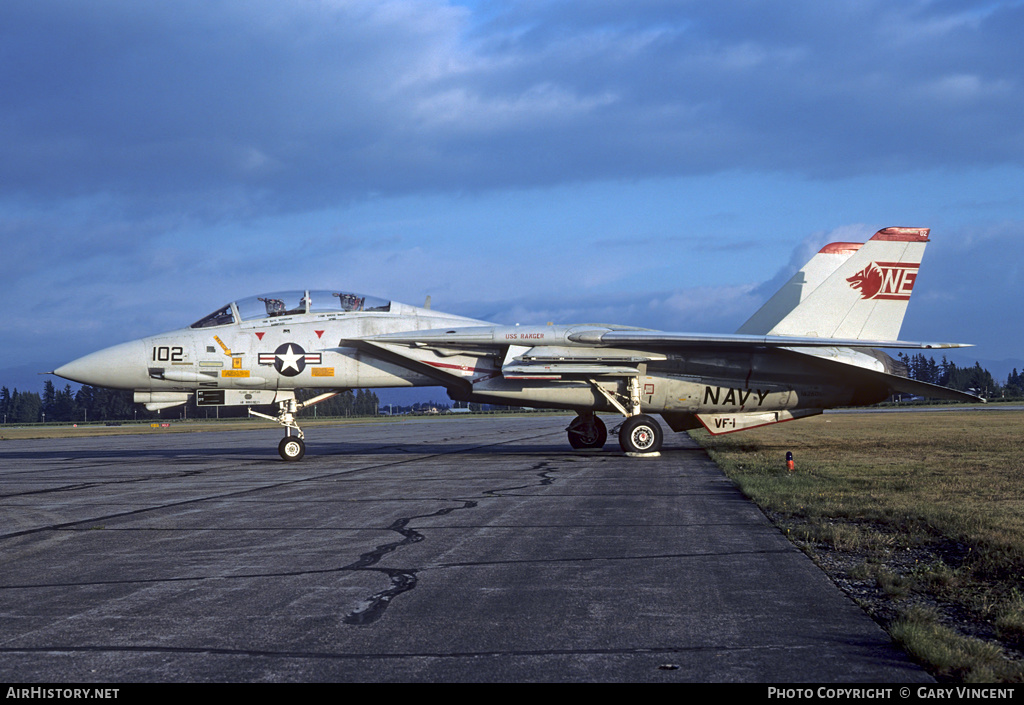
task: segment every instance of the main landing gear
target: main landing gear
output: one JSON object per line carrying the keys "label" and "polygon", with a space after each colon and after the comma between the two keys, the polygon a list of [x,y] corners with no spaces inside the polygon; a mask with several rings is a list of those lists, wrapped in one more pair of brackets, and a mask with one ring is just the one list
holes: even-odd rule
{"label": "main landing gear", "polygon": [[[249,409],[249,414],[276,422],[285,427],[285,436],[278,445],[279,454],[284,461],[297,461],[303,459],[305,452],[304,434],[295,420],[295,415],[299,410],[316,404],[337,395],[341,391],[334,391],[315,396],[305,401],[297,401],[293,392],[283,393],[283,397],[277,401],[279,410],[277,416],[272,416]],[[293,430],[296,435],[292,435]]]}
{"label": "main landing gear", "polygon": [[570,424],[567,430],[569,443],[575,449],[599,449],[603,447],[607,439],[607,430],[603,421],[592,412],[581,412]]}
{"label": "main landing gear", "polygon": [[660,425],[653,417],[643,414],[634,416],[628,417],[619,428],[619,443],[622,450],[627,453],[638,453],[642,454],[659,452],[663,439],[663,432]]}
{"label": "main landing gear", "polygon": [[[619,446],[625,453],[646,455],[659,453],[663,440],[663,431],[657,420],[650,416],[640,412],[639,380],[635,377],[629,377],[627,381],[628,400],[624,395],[610,392],[593,380],[590,380],[591,385],[625,416],[625,420],[618,428]],[[608,433],[604,423],[591,411],[581,411],[567,429],[569,443],[575,449],[600,449],[605,445]]]}
{"label": "main landing gear", "polygon": [[[626,453],[649,454],[659,452],[663,441],[663,431],[657,420],[647,414],[640,414],[627,417],[618,430],[619,447]],[[572,421],[567,429],[569,443],[575,450],[602,449],[607,440],[608,432],[604,423],[592,413],[588,412],[579,415]]]}

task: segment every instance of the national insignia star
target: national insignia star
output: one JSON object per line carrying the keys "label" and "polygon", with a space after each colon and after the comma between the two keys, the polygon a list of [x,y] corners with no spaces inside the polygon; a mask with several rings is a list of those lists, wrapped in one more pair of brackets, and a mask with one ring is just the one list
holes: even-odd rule
{"label": "national insignia star", "polygon": [[281,362],[280,370],[283,374],[284,370],[293,369],[298,373],[301,369],[298,362],[304,358],[304,353],[296,353],[293,346],[289,345],[286,351],[276,355]]}

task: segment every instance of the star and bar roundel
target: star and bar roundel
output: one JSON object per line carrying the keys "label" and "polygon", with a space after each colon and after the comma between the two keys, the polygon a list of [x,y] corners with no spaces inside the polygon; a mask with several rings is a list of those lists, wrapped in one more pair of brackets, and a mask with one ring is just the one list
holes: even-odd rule
{"label": "star and bar roundel", "polygon": [[281,345],[272,353],[259,353],[258,358],[259,365],[273,365],[276,371],[284,376],[292,377],[301,373],[307,364],[316,365],[321,364],[321,353],[306,353],[302,347],[293,343],[286,343]]}

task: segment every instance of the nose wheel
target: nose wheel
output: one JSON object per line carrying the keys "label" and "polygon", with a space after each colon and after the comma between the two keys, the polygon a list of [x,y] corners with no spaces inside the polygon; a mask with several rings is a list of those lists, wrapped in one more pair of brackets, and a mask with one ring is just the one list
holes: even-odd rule
{"label": "nose wheel", "polygon": [[297,461],[303,458],[305,451],[305,445],[303,440],[296,436],[287,436],[283,438],[278,447],[279,453],[284,461]]}

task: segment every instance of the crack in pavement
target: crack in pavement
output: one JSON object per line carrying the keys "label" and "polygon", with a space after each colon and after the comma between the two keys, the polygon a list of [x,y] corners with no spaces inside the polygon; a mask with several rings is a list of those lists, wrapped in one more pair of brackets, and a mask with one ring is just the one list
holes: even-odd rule
{"label": "crack in pavement", "polygon": [[[342,568],[352,570],[372,570],[385,573],[391,581],[391,587],[367,597],[358,606],[343,617],[342,621],[347,624],[358,626],[366,626],[380,619],[394,598],[415,588],[417,584],[419,569],[394,569],[372,568],[385,556],[403,547],[425,540],[425,536],[417,531],[408,527],[409,523],[416,519],[443,516],[461,509],[471,509],[477,507],[478,503],[472,500],[459,500],[452,498],[444,501],[462,502],[462,506],[447,507],[432,513],[401,518],[392,523],[387,529],[399,533],[403,537],[400,541],[384,544],[364,554],[355,562]],[[533,466],[530,470],[537,472],[541,480],[537,483],[541,486],[553,484],[554,480],[544,468],[549,464],[546,460]],[[502,488],[484,491],[484,496],[495,496],[500,492],[524,488],[532,485],[527,484],[519,486]]]}

